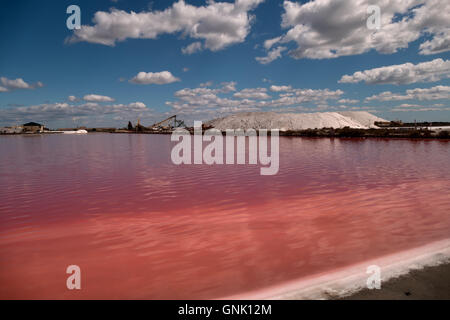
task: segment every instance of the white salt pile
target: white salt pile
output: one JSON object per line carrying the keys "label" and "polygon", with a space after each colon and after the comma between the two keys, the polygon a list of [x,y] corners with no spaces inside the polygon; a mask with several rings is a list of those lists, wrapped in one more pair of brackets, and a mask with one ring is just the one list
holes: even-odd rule
{"label": "white salt pile", "polygon": [[296,130],[328,128],[341,128],[345,127],[365,129],[375,127],[374,122],[379,121],[387,121],[362,110],[355,112],[334,112],[312,113],[286,113],[264,112],[255,112],[239,113],[222,118],[212,120],[206,123],[220,130],[233,129],[279,129],[283,131],[288,130]]}
{"label": "white salt pile", "polygon": [[371,128],[376,128],[378,127],[374,125],[374,122],[387,122],[384,119],[377,117],[373,115],[368,112],[361,111],[357,112],[353,111],[345,111],[343,112],[338,112],[338,113],[355,121],[366,127]]}

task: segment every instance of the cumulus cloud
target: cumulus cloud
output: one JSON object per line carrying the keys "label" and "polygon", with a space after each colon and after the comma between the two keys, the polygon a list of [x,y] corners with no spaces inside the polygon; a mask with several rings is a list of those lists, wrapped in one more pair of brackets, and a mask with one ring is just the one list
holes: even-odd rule
{"label": "cumulus cloud", "polygon": [[275,98],[269,95],[267,88],[246,88],[235,93],[231,97],[225,95],[231,91],[235,91],[235,82],[223,83],[221,87],[215,88],[200,87],[198,88],[187,88],[180,90],[175,93],[177,100],[165,102],[167,105],[172,107],[174,113],[186,116],[207,117],[230,114],[228,113],[235,112],[271,110],[274,108],[288,108],[295,109],[302,103],[311,102],[317,106],[324,105],[327,100],[338,99],[344,92],[340,90],[333,91],[328,89],[319,90],[307,89],[295,89],[290,86],[286,86],[282,89],[291,91],[288,93],[281,93]]}
{"label": "cumulus cloud", "polygon": [[414,104],[402,104],[400,105],[399,105],[395,108],[420,108],[424,107],[422,105]]}
{"label": "cumulus cloud", "polygon": [[226,93],[232,92],[236,91],[236,82],[232,81],[230,82],[225,82],[221,83],[222,87],[221,89],[217,89],[220,90],[217,92]]}
{"label": "cumulus cloud", "polygon": [[363,71],[358,71],[351,75],[344,75],[339,81],[339,83],[357,83],[363,81],[368,84],[408,84],[420,82],[435,82],[446,78],[450,78],[450,60],[444,60],[439,58],[434,60],[417,64],[407,63],[404,64],[387,66]]}
{"label": "cumulus cloud", "polygon": [[406,90],[405,94],[393,93],[389,91],[386,91],[376,95],[374,95],[365,99],[367,101],[379,100],[380,101],[396,101],[416,99],[419,100],[431,100],[450,99],[450,86],[441,86],[437,86],[429,88],[420,88],[410,89]]}
{"label": "cumulus cloud", "polygon": [[270,85],[270,90],[274,92],[287,92],[292,90],[292,88],[289,84],[289,86],[284,86],[286,85],[282,86],[272,85],[271,87]]}
{"label": "cumulus cloud", "polygon": [[161,72],[154,72],[156,73],[151,72],[145,73],[147,72],[139,72],[135,77],[130,80],[131,83],[140,84],[156,84],[160,85],[165,84],[169,84],[175,82],[181,81],[180,79],[172,75],[171,72],[167,71],[163,71]]}
{"label": "cumulus cloud", "polygon": [[279,58],[281,58],[281,53],[287,49],[288,48],[280,46],[276,48],[269,51],[266,57],[257,57],[255,58],[259,63],[264,64],[268,64],[275,60]]}
{"label": "cumulus cloud", "polygon": [[420,54],[425,55],[436,54],[445,52],[449,50],[450,46],[450,29],[448,28],[442,31],[442,32],[435,35],[434,36],[432,40],[428,40],[421,44],[419,48],[420,50]]}
{"label": "cumulus cloud", "polygon": [[[83,98],[83,100],[90,102],[112,102],[116,100],[110,97],[101,95],[93,94],[88,94],[90,95],[85,95]],[[70,99],[69,100],[70,102]]]}
{"label": "cumulus cloud", "polygon": [[277,43],[282,39],[281,35],[280,37],[272,38],[274,39],[269,39],[264,41],[264,48],[267,50],[271,49],[272,46]]}
{"label": "cumulus cloud", "polygon": [[182,48],[182,52],[183,54],[187,54],[189,55],[202,50],[202,43],[200,42],[195,42],[191,44],[184,48]]}
{"label": "cumulus cloud", "polygon": [[[407,48],[410,43],[424,36],[430,39],[422,43],[419,48],[419,53],[426,55],[450,51],[450,2],[438,0],[415,0],[393,1],[384,0],[375,2],[368,0],[342,0],[338,1],[326,0],[314,0],[305,3],[284,1],[284,9],[281,26],[289,30],[281,36],[265,41],[264,45],[267,50],[276,44],[294,43],[298,46],[289,52],[290,56],[296,59],[308,58],[313,59],[321,59],[360,54],[367,52],[373,49],[384,54],[396,53],[399,49]],[[368,16],[367,11],[368,5],[377,4],[381,10],[381,27],[377,30],[370,30],[366,24]]]}
{"label": "cumulus cloud", "polygon": [[213,85],[213,82],[212,81],[208,81],[204,83],[202,83],[201,82],[200,87],[209,87]]}
{"label": "cumulus cloud", "polygon": [[[280,93],[280,98],[286,101],[295,101],[300,100],[308,102],[311,101],[321,101],[323,102],[330,99],[339,99],[344,92],[341,90],[337,90],[333,91],[328,89],[303,89],[293,88],[289,85],[280,85],[282,86],[274,85],[270,85],[270,91]],[[343,101],[350,101],[348,100],[340,100]]]}
{"label": "cumulus cloud", "polygon": [[413,112],[434,111],[449,111],[450,109],[449,107],[443,107],[446,105],[442,104],[435,104],[428,106],[421,105],[417,104],[401,104],[390,110],[393,112]]}
{"label": "cumulus cloud", "polygon": [[95,102],[88,102],[77,105],[66,103],[52,103],[29,106],[13,108],[8,108],[0,110],[0,117],[5,124],[9,123],[14,123],[28,121],[38,121],[46,124],[59,120],[69,120],[75,117],[79,119],[83,118],[95,120],[108,115],[115,116],[126,116],[132,119],[140,115],[150,116],[151,110],[147,108],[145,104],[141,102],[135,102],[127,104],[119,104],[101,105]]}
{"label": "cumulus cloud", "polygon": [[163,11],[150,11],[137,13],[114,9],[109,12],[99,11],[95,13],[92,26],[84,24],[79,30],[75,30],[73,36],[69,38],[67,42],[78,42],[82,41],[112,46],[117,42],[123,41],[129,38],[134,39],[156,39],[159,35],[179,33],[201,41],[195,42],[184,49],[188,53],[192,53],[201,48],[213,51],[220,50],[234,44],[243,42],[250,31],[250,27],[253,17],[249,12],[256,8],[263,0],[237,0],[233,3],[208,1],[206,6],[193,6],[180,0]]}
{"label": "cumulus cloud", "polygon": [[44,86],[42,82],[39,81],[35,83],[31,84],[30,84],[26,82],[21,78],[13,79],[9,79],[5,77],[0,77],[0,92],[8,92],[21,89],[32,89],[39,88]]}
{"label": "cumulus cloud", "polygon": [[338,100],[339,103],[344,104],[355,104],[359,102],[359,100],[355,99],[342,99]]}
{"label": "cumulus cloud", "polygon": [[238,92],[233,95],[235,98],[246,99],[253,99],[262,100],[269,99],[272,97],[271,96],[267,94],[267,89],[265,88],[252,88],[250,89],[243,89],[242,91]]}

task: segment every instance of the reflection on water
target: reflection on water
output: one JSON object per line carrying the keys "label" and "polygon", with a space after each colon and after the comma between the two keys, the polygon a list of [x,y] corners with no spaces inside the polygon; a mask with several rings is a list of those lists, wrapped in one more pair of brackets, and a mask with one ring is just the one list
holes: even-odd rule
{"label": "reflection on water", "polygon": [[[448,237],[450,233],[450,141],[370,140],[280,138],[280,170],[276,176],[260,176],[259,165],[172,165],[170,158],[171,144],[169,136],[91,134],[84,136],[0,136],[0,298],[216,298],[240,293],[340,268],[372,258],[415,247]],[[66,267],[73,264],[81,266],[82,291],[66,290]]]}

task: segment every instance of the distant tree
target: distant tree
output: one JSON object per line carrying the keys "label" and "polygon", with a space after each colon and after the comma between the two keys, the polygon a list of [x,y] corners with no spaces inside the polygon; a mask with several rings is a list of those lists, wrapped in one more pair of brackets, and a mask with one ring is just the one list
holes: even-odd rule
{"label": "distant tree", "polygon": [[130,120],[128,123],[128,130],[133,130],[133,126]]}

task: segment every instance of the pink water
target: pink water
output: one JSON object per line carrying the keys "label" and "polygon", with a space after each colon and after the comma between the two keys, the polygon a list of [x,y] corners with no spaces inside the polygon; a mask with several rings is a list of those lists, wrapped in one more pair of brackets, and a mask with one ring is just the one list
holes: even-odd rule
{"label": "pink water", "polygon": [[[169,136],[90,134],[82,136],[3,136],[0,141],[0,298],[65,299],[83,298],[126,299],[189,299],[226,297],[332,271],[374,258],[417,247],[450,237],[450,141],[372,140],[280,138],[280,170],[276,176],[260,176],[259,166],[190,165],[174,166],[170,159],[171,144]],[[81,269],[82,289],[71,291],[66,288],[66,267],[77,264]]]}

